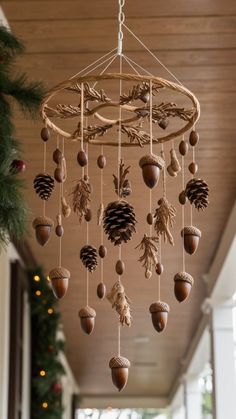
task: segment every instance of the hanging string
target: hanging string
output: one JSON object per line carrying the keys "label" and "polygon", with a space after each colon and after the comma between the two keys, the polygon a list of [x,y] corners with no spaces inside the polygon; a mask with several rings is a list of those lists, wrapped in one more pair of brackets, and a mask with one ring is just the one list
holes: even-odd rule
{"label": "hanging string", "polygon": [[136,70],[135,69],[132,64],[136,65],[137,67],[145,73],[150,76],[153,76],[153,74],[151,73],[143,67],[141,66],[136,62],[126,55],[123,54],[123,57],[126,61],[135,71],[136,72],[138,71]]}
{"label": "hanging string", "polygon": [[89,305],[89,272],[87,268],[86,270],[86,304],[88,308]]}
{"label": "hanging string", "polygon": [[[185,167],[184,156],[181,157],[182,173],[182,192],[185,188]],[[184,233],[185,217],[185,205],[182,205],[182,226],[183,236],[182,240],[184,243]],[[185,271],[185,252],[184,245],[182,242],[182,267],[184,273]],[[183,142],[184,140],[184,135],[183,137]]]}
{"label": "hanging string", "polygon": [[[47,146],[47,142],[45,141],[43,141],[43,173],[46,174],[46,156]],[[47,201],[43,200],[43,216],[45,216],[46,208],[46,202]]]}
{"label": "hanging string", "polygon": [[183,84],[178,79],[164,64],[143,42],[141,39],[139,39],[137,35],[135,35],[133,31],[123,23],[124,28],[137,40],[150,55],[166,70],[179,84],[183,86]]}
{"label": "hanging string", "polygon": [[[86,144],[86,149],[87,159],[86,172],[87,179],[89,179],[88,170],[89,172],[89,146],[87,142]],[[88,246],[89,243],[89,222],[86,222],[86,242]],[[86,127],[87,125],[87,117],[86,119]]]}
{"label": "hanging string", "polygon": [[[161,283],[160,285],[161,280],[161,276],[159,275],[157,275],[157,291],[158,301],[161,301]],[[161,234],[159,237],[159,262],[161,265],[162,261],[162,249]]]}
{"label": "hanging string", "polygon": [[[150,131],[150,155],[154,154],[153,153],[153,135],[152,116],[153,109],[152,90],[152,80],[150,80],[150,84],[149,88],[150,92],[150,119],[149,117],[150,123],[150,127],[149,125]],[[151,215],[152,213],[152,190],[150,187],[149,196],[149,211]],[[149,228],[150,237],[152,237],[152,223]]]}
{"label": "hanging string", "polygon": [[[107,69],[108,69],[118,56],[119,55],[114,55],[112,59],[111,60],[99,74],[101,75],[104,74]],[[97,81],[93,84],[93,88],[95,88],[96,84],[97,86],[98,81]]]}
{"label": "hanging string", "polygon": [[118,323],[118,356],[120,356],[120,355],[121,351],[120,353],[121,339],[121,325],[119,320]]}
{"label": "hanging string", "polygon": [[[165,165],[162,171],[162,175],[163,189],[163,197],[166,198],[166,188],[167,190],[166,185],[166,165]],[[162,142],[161,144],[161,156],[165,162],[164,146]]]}
{"label": "hanging string", "polygon": [[[72,80],[83,73],[87,70],[91,69],[92,72],[95,68],[94,66],[100,61],[107,57],[115,51],[117,50],[117,47],[116,47],[110,51],[87,66],[71,77],[70,80]],[[111,58],[110,56],[107,60]],[[105,62],[103,60],[103,62],[101,64]],[[85,73],[84,75],[86,75]]]}

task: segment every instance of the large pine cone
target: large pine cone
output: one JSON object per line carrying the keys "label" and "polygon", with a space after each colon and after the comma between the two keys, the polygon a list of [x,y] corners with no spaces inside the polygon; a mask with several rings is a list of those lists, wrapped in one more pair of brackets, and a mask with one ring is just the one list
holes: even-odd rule
{"label": "large pine cone", "polygon": [[54,188],[54,179],[48,174],[39,174],[35,177],[34,182],[34,188],[36,192],[42,200],[48,200],[50,197]]}
{"label": "large pine cone", "polygon": [[185,193],[191,204],[195,204],[194,205],[198,210],[200,209],[204,210],[208,205],[209,201],[209,188],[207,184],[204,180],[200,179],[193,178],[188,182],[186,186]]}
{"label": "large pine cone", "polygon": [[85,267],[90,271],[88,272],[92,272],[95,270],[98,263],[97,258],[98,258],[97,253],[97,249],[94,247],[90,245],[84,245],[80,252],[80,258]]}
{"label": "large pine cone", "polygon": [[104,212],[103,223],[105,233],[108,235],[108,239],[115,245],[119,245],[123,242],[127,243],[126,242],[131,239],[132,234],[136,231],[135,226],[136,222],[134,210],[132,206],[128,202],[120,200],[122,201],[117,201],[109,203]]}

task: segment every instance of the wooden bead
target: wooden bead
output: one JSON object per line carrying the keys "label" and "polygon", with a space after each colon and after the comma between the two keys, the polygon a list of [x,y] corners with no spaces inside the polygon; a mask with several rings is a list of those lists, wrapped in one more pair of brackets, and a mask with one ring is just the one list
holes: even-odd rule
{"label": "wooden bead", "polygon": [[182,140],[179,145],[179,151],[182,156],[185,156],[187,154],[188,150],[188,143],[186,141]]}
{"label": "wooden bead", "polygon": [[87,222],[90,222],[92,218],[92,213],[91,209],[87,209],[87,210],[84,217]]}
{"label": "wooden bead", "polygon": [[100,245],[98,252],[99,252],[99,256],[102,258],[104,258],[107,254],[107,249],[104,245]]}
{"label": "wooden bead", "polygon": [[97,159],[97,164],[100,169],[101,169],[105,168],[106,164],[106,157],[104,155],[100,155]]}
{"label": "wooden bead", "polygon": [[54,150],[53,155],[53,161],[57,164],[59,164],[62,157],[62,153],[58,148]]}
{"label": "wooden bead", "polygon": [[156,266],[156,271],[157,275],[161,275],[163,273],[164,269],[163,265],[162,264],[158,262]]}
{"label": "wooden bead", "polygon": [[54,176],[55,180],[59,183],[62,183],[63,181],[63,170],[59,167],[57,167],[54,172]]}
{"label": "wooden bead", "polygon": [[153,215],[150,213],[149,212],[146,219],[148,224],[151,225],[153,224]]}
{"label": "wooden bead", "polygon": [[125,265],[123,261],[122,260],[118,260],[116,264],[115,270],[116,268],[116,272],[118,275],[122,275],[123,274],[125,269]]}
{"label": "wooden bead", "polygon": [[163,118],[158,124],[163,130],[165,130],[169,124],[169,120],[167,118]]}
{"label": "wooden bead", "polygon": [[62,237],[64,233],[64,229],[62,225],[57,225],[55,231],[55,232],[58,237]]}
{"label": "wooden bead", "polygon": [[189,142],[191,146],[195,146],[198,143],[199,139],[199,135],[196,131],[192,130],[194,131],[191,131],[189,138]]}
{"label": "wooden bead", "polygon": [[41,131],[41,137],[44,142],[48,141],[50,138],[50,132],[48,128],[47,127],[43,127]]}
{"label": "wooden bead", "polygon": [[187,199],[184,189],[179,195],[179,202],[181,205],[185,205]]}
{"label": "wooden bead", "polygon": [[97,289],[97,295],[99,299],[103,299],[105,297],[106,293],[106,287],[104,283],[102,282],[98,284]]}
{"label": "wooden bead", "polygon": [[191,162],[188,167],[189,171],[191,174],[195,174],[198,170],[198,166],[195,162]]}
{"label": "wooden bead", "polygon": [[77,156],[77,160],[79,165],[82,167],[86,166],[88,162],[88,158],[87,155],[84,150],[80,150]]}

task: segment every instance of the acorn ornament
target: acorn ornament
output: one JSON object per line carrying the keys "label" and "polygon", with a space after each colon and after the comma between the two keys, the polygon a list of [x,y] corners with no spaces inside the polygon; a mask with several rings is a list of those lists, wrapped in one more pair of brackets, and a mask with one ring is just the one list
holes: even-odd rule
{"label": "acorn ornament", "polygon": [[62,299],[65,295],[67,291],[70,277],[70,271],[65,268],[61,267],[57,267],[57,268],[52,269],[49,274],[49,275],[51,282],[52,289],[54,294],[57,299]]}
{"label": "acorn ornament", "polygon": [[149,310],[151,314],[152,318],[152,322],[155,329],[158,333],[164,331],[167,325],[169,311],[170,311],[169,305],[164,302],[158,301],[151,304]]}
{"label": "acorn ornament", "polygon": [[176,299],[180,302],[181,302],[187,299],[189,295],[193,285],[194,281],[192,276],[186,272],[178,272],[174,277],[174,291]]}
{"label": "acorn ornament", "polygon": [[111,370],[112,380],[112,381],[115,387],[120,391],[126,386],[128,379],[130,365],[130,361],[126,358],[121,356],[116,356],[110,359],[109,366]]}
{"label": "acorn ornament", "polygon": [[201,238],[201,232],[197,227],[193,226],[186,226],[182,229],[181,234],[182,238],[183,236],[184,242],[184,247],[186,252],[191,255],[195,253],[198,247],[200,238]]}
{"label": "acorn ornament", "polygon": [[146,185],[151,189],[157,185],[160,175],[160,171],[164,168],[165,164],[164,160],[159,156],[152,154],[150,155],[146,155],[141,158],[139,162],[139,165],[142,169],[143,179]]}
{"label": "acorn ornament", "polygon": [[96,312],[92,307],[86,306],[79,311],[79,315],[81,323],[81,327],[84,332],[89,335],[92,333],[95,325],[95,322]]}
{"label": "acorn ornament", "polygon": [[104,299],[104,298],[106,295],[106,287],[104,283],[102,282],[100,282],[97,287],[97,295],[99,299]]}
{"label": "acorn ornament", "polygon": [[35,229],[36,239],[38,243],[42,246],[44,246],[49,240],[51,232],[51,230],[54,224],[53,220],[48,217],[44,216],[38,216],[40,217],[36,217],[33,222],[33,228]]}

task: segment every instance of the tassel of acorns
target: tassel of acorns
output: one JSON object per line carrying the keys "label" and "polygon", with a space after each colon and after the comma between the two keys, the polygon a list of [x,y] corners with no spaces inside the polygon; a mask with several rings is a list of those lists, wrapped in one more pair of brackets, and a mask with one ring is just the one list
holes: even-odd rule
{"label": "tassel of acorns", "polygon": [[179,151],[181,155],[182,177],[182,190],[179,196],[179,202],[182,207],[182,226],[181,235],[183,239],[182,265],[182,272],[178,272],[174,277],[174,293],[177,301],[181,302],[185,301],[188,297],[192,288],[194,281],[191,275],[185,271],[185,251],[191,255],[192,242],[189,235],[187,233],[191,227],[185,227],[185,211],[186,195],[184,187],[185,187],[185,161],[184,159],[188,152],[188,143],[183,139],[179,145]]}
{"label": "tassel of acorns", "polygon": [[57,224],[55,230],[56,236],[58,237],[59,245],[59,260],[58,267],[51,270],[49,276],[51,280],[51,284],[53,292],[56,298],[60,299],[64,297],[67,291],[69,283],[70,274],[67,269],[62,267],[62,238],[64,234],[64,229],[62,223],[62,202],[64,187],[64,183],[67,177],[66,160],[64,154],[64,137],[62,140],[62,150],[60,150],[60,140],[58,137],[57,143],[57,147],[53,154],[53,159],[57,166],[54,172],[55,179],[59,185],[59,200],[58,213],[56,218],[57,220]]}
{"label": "tassel of acorns", "polygon": [[97,287],[97,294],[98,298],[102,300],[105,297],[106,293],[106,287],[104,283],[104,259],[107,254],[107,250],[103,242],[103,228],[102,223],[104,210],[103,197],[103,171],[106,166],[106,158],[103,152],[103,146],[101,146],[101,152],[97,159],[97,165],[100,170],[100,203],[99,208],[97,214],[97,223],[100,229],[100,231],[101,243],[99,248],[98,251],[100,258],[100,281]]}
{"label": "tassel of acorns", "polygon": [[44,160],[43,168],[43,172],[37,175],[34,180],[34,187],[35,191],[38,195],[43,201],[43,216],[36,217],[33,222],[33,227],[35,230],[36,239],[39,244],[43,246],[48,242],[50,237],[52,228],[54,224],[53,220],[45,215],[46,202],[50,197],[54,188],[54,181],[53,177],[46,173],[46,146],[47,142],[50,138],[50,132],[48,128],[44,127],[41,131],[41,138],[43,141],[44,148],[43,153],[43,162]]}

